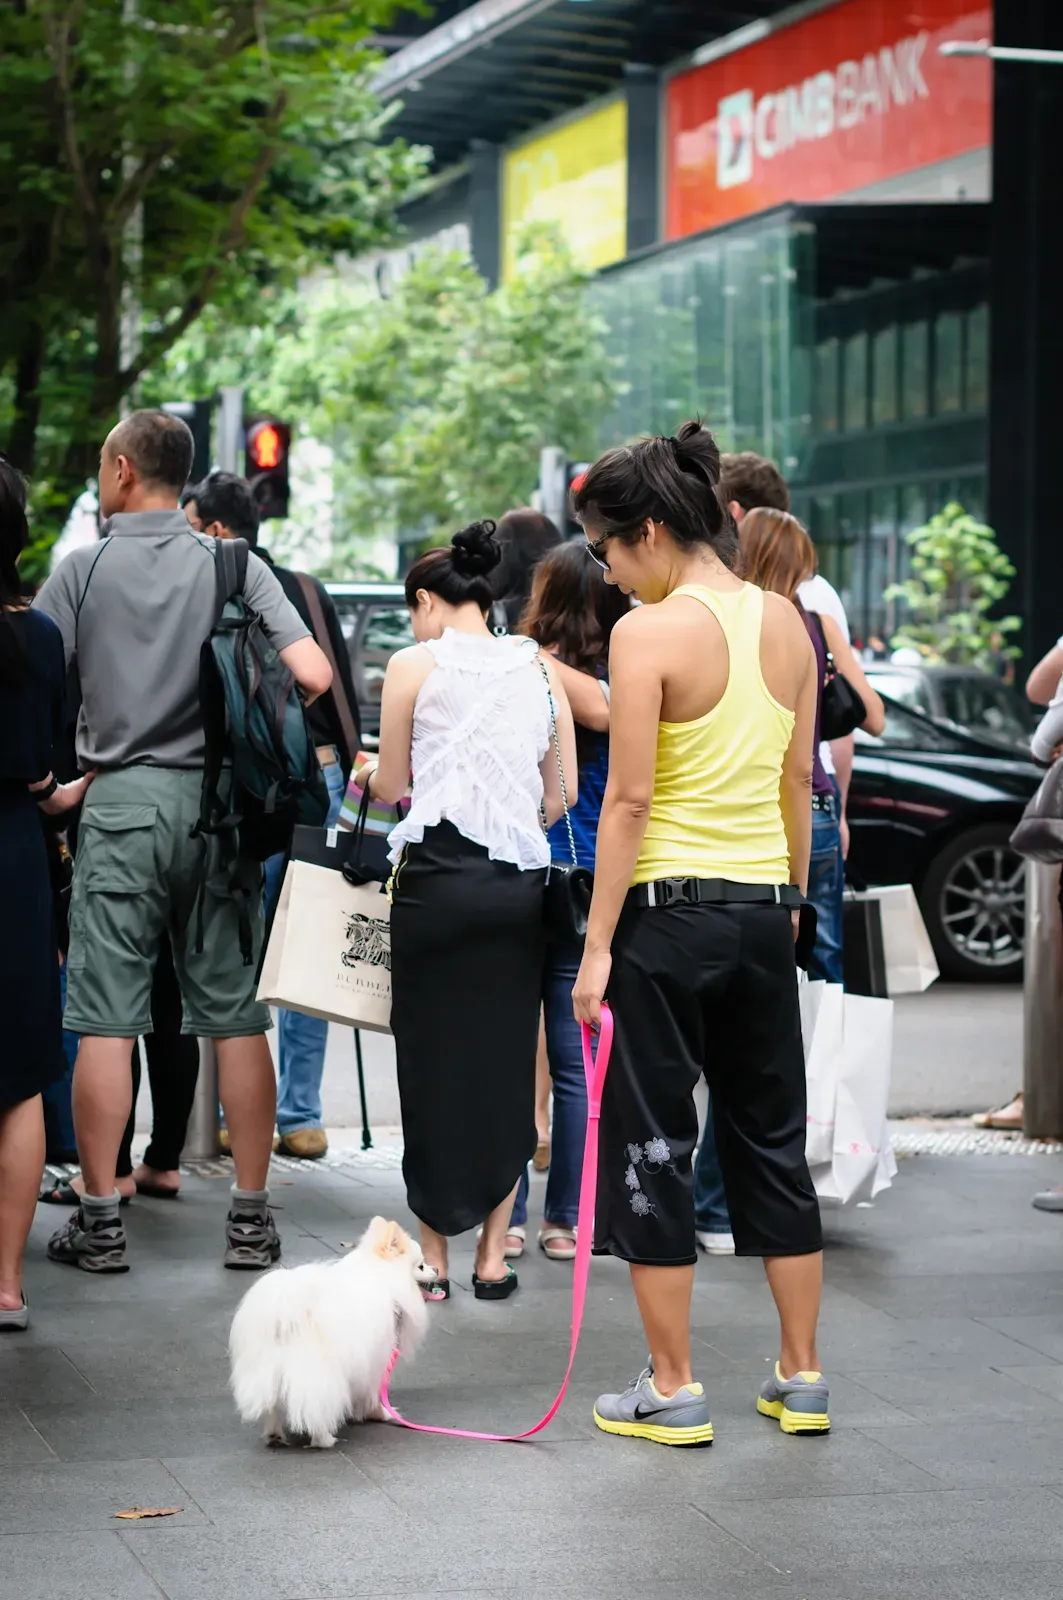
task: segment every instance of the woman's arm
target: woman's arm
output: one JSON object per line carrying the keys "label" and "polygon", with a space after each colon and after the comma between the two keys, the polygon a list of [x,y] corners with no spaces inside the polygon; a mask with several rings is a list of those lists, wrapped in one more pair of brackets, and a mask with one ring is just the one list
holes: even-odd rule
{"label": "woman's arm", "polygon": [[606,732],[609,727],[609,701],[604,692],[601,680],[567,665],[551,654],[550,658],[556,668],[559,680],[567,696],[575,723],[597,732]]}
{"label": "woman's arm", "polygon": [[608,779],[597,834],[594,888],[583,959],[573,992],[575,1020],[598,1024],[611,968],[611,943],[632,878],[648,820],[653,794],[658,731],[663,693],[660,665],[659,635],[664,621],[647,608],[623,617],[613,630],[610,653],[610,758]]}
{"label": "woman's arm", "polygon": [[[559,664],[542,652],[539,657],[547,672],[553,697],[557,738],[565,780],[565,790],[570,811],[578,799],[578,768],[572,712],[558,668]],[[558,763],[558,754],[552,739],[540,765],[544,794],[544,808],[548,827],[559,820],[565,812]]]}
{"label": "woman's arm", "polygon": [[1063,641],[1059,641],[1031,671],[1026,684],[1026,696],[1034,705],[1049,706],[1063,675]]}
{"label": "woman's arm", "polygon": [[1031,741],[1031,752],[1035,760],[1041,765],[1051,765],[1055,757],[1055,753],[1063,738],[1063,678],[1061,678],[1048,708],[1033,734]]}
{"label": "woman's arm", "polygon": [[416,700],[421,687],[434,668],[434,661],[430,653],[418,645],[397,652],[389,661],[382,690],[379,753],[377,761],[362,766],[354,776],[359,784],[369,783],[371,798],[387,804],[395,804],[406,795],[410,781],[413,716]]}
{"label": "woman's arm", "polygon": [[833,656],[836,667],[859,694],[865,708],[866,716],[861,726],[865,731],[874,736],[881,734],[885,727],[885,712],[882,700],[869,683],[863,669],[834,619],[822,614],[820,618],[829,650]]}
{"label": "woman's arm", "polygon": [[842,738],[829,742],[835,769],[835,777],[839,791],[840,801],[840,827],[842,843],[843,859],[847,858],[850,838],[847,816],[847,802],[851,780],[854,752],[854,736],[850,734]]}
{"label": "woman's arm", "polygon": [[804,664],[804,675],[799,687],[795,709],[795,726],[783,763],[780,787],[780,802],[787,843],[790,881],[806,893],[811,846],[812,818],[811,804],[818,683],[817,659],[806,633],[805,640],[808,648]]}

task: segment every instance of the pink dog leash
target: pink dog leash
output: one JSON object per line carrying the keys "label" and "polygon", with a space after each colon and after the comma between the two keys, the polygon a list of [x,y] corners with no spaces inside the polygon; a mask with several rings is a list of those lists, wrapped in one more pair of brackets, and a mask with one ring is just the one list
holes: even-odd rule
{"label": "pink dog leash", "polygon": [[571,1336],[568,1365],[558,1394],[545,1416],[531,1428],[517,1435],[498,1435],[410,1422],[395,1410],[389,1399],[388,1385],[399,1355],[397,1348],[392,1354],[381,1388],[381,1404],[388,1415],[403,1426],[418,1431],[493,1442],[517,1442],[531,1437],[545,1428],[558,1412],[567,1389],[578,1345],[585,1305],[593,1240],[598,1163],[599,1123],[603,1090],[609,1063],[614,1027],[610,1008],[603,1002],[597,1053],[592,1052],[592,1031],[586,1023],[581,1025],[583,1061],[587,1086],[588,1114],[578,1213],[577,1242],[574,1263]]}

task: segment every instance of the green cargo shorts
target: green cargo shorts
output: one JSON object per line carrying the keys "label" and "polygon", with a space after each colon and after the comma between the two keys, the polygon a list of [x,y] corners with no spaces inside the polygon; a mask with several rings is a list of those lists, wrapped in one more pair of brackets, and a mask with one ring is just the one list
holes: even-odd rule
{"label": "green cargo shorts", "polygon": [[[65,1027],[79,1034],[110,1037],[135,1037],[152,1031],[150,997],[156,961],[163,935],[169,933],[183,1004],[183,1033],[213,1038],[240,1037],[264,1032],[272,1025],[268,1008],[255,1002],[255,990],[263,927],[261,866],[254,862],[240,865],[242,884],[249,892],[253,942],[253,964],[244,966],[240,945],[238,904],[229,891],[230,870],[220,865],[218,840],[190,837],[200,809],[201,772],[138,766],[99,775],[87,792],[79,828],[71,903]],[[196,948],[199,929],[198,897],[203,883],[202,950]]]}

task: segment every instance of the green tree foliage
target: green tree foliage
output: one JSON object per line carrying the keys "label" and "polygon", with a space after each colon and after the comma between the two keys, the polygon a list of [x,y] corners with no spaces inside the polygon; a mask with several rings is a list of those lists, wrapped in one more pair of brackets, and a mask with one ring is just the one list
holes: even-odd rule
{"label": "green tree foliage", "polygon": [[213,312],[171,353],[168,372],[194,373],[201,389],[222,381],[246,383],[250,405],[300,420],[303,430],[333,447],[333,552],[328,572],[337,578],[369,573],[372,547],[404,535],[432,543],[466,521],[527,503],[538,482],[540,449],[561,443],[574,458],[593,454],[616,391],[603,341],[606,326],[588,304],[587,279],[555,230],[539,227],[526,234],[515,278],[492,292],[465,257],[432,249],[422,254],[385,301],[360,282],[343,281],[298,304],[290,298],[276,301],[272,323],[250,339],[234,337]]}
{"label": "green tree foliage", "polygon": [[894,648],[915,648],[931,663],[949,663],[992,668],[999,660],[1017,657],[1019,649],[1006,643],[1007,636],[1021,627],[1021,619],[1014,616],[995,618],[988,613],[1006,597],[1016,570],[998,546],[993,529],[977,521],[957,503],[951,503],[906,537],[912,553],[910,580],[890,588],[884,598],[904,600],[908,614],[892,641]]}
{"label": "green tree foliage", "polygon": [[[0,7],[0,304],[0,422],[10,455],[37,479],[34,509],[65,508],[92,470],[100,439],[126,397],[210,306],[231,326],[261,322],[260,301],[317,264],[374,246],[393,234],[395,208],[422,176],[423,154],[387,137],[387,117],[366,87],[373,62],[367,36],[394,12],[396,0],[10,0]],[[123,313],[139,306],[139,338],[123,337]]]}

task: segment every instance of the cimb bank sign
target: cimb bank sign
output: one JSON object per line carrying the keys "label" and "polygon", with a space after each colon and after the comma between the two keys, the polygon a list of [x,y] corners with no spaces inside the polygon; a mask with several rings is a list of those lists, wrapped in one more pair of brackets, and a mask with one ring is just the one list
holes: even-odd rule
{"label": "cimb bank sign", "polygon": [[968,0],[926,0],[899,8],[890,0],[846,0],[672,79],[667,88],[667,234],[674,238],[784,202],[829,199],[987,145],[991,136],[991,70],[988,63],[940,57],[937,45],[946,38],[979,38],[991,32],[991,11]]}

